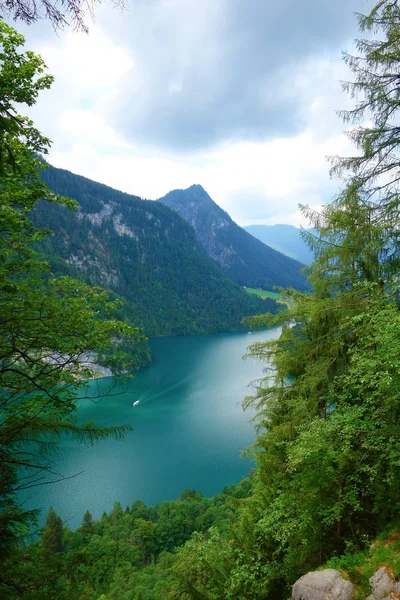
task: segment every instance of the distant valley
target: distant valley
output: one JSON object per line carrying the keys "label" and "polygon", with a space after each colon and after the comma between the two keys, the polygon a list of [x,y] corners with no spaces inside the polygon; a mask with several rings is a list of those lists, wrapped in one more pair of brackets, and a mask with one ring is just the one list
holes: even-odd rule
{"label": "distant valley", "polygon": [[314,260],[314,256],[301,236],[301,229],[295,227],[291,225],[281,224],[271,226],[265,225],[251,225],[244,227],[247,232],[264,243],[289,257],[308,265]]}

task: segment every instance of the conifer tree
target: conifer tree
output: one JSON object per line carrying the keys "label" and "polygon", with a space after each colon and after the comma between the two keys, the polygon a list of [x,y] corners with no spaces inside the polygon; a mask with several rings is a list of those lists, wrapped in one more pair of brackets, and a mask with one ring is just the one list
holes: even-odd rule
{"label": "conifer tree", "polygon": [[354,110],[341,113],[346,122],[356,124],[367,116],[372,125],[361,124],[348,133],[356,145],[359,156],[332,159],[333,173],[343,177],[344,187],[335,200],[318,214],[303,206],[303,211],[315,229],[314,234],[303,234],[317,256],[309,271],[309,277],[314,289],[313,294],[288,293],[292,298],[291,310],[277,318],[253,317],[251,325],[282,324],[283,330],[278,342],[253,344],[250,354],[261,358],[268,366],[269,376],[258,388],[256,396],[247,400],[258,408],[259,437],[257,441],[258,481],[255,494],[243,519],[244,542],[257,549],[261,566],[267,569],[275,587],[322,563],[334,552],[342,552],[349,543],[359,548],[382,527],[396,517],[396,507],[400,501],[399,468],[400,446],[398,440],[399,412],[398,378],[400,359],[396,333],[399,321],[398,301],[399,241],[399,129],[397,124],[400,99],[398,76],[400,65],[399,41],[400,9],[397,2],[383,0],[366,16],[359,16],[360,28],[377,34],[373,40],[357,41],[360,57],[344,56],[355,76],[355,82],[344,84],[345,90],[362,98]]}
{"label": "conifer tree", "polygon": [[42,537],[41,538],[41,544],[48,552],[55,554],[63,551],[63,525],[61,517],[57,515],[53,507],[50,507],[48,513]]}
{"label": "conifer tree", "polygon": [[89,510],[87,510],[84,515],[82,522],[81,529],[83,533],[88,534],[92,533],[93,531],[93,519],[91,514]]}
{"label": "conifer tree", "polygon": [[[344,56],[356,79],[343,87],[358,99],[355,109],[341,114],[347,124],[358,125],[347,134],[356,143],[357,155],[349,158],[333,157],[332,172],[342,178],[343,190],[320,214],[302,207],[316,231],[304,235],[317,257],[307,273],[313,286],[313,294],[301,294],[288,290],[290,309],[277,317],[267,316],[245,320],[252,326],[282,325],[282,336],[276,341],[252,345],[249,355],[259,357],[266,365],[267,377],[257,385],[256,394],[244,402],[257,408],[258,437],[254,449],[258,465],[252,491],[228,540],[193,540],[182,549],[173,568],[174,587],[169,597],[207,599],[216,597],[266,599],[287,598],[296,578],[342,552],[365,548],[379,531],[397,519],[400,500],[400,391],[399,232],[400,130],[398,124],[400,97],[400,8],[397,0],[380,0],[368,16],[359,16],[361,30],[375,33],[371,39],[357,41],[359,56]],[[204,569],[204,551],[213,556],[212,567]],[[223,560],[216,584],[214,569]],[[231,556],[223,558],[229,547]]]}
{"label": "conifer tree", "polygon": [[368,15],[359,15],[360,31],[375,34],[367,39],[356,40],[357,56],[345,53],[344,59],[354,77],[353,81],[342,82],[343,89],[356,99],[355,107],[351,110],[339,112],[345,123],[353,126],[348,133],[357,150],[357,155],[349,157],[332,157],[332,174],[340,177],[348,183],[343,194],[344,203],[348,197],[353,202],[357,199],[359,207],[371,227],[379,227],[381,247],[379,255],[380,261],[386,265],[391,274],[399,271],[399,227],[400,214],[399,201],[400,159],[399,140],[400,128],[398,124],[400,107],[399,64],[400,20],[400,7],[397,0],[380,0]]}

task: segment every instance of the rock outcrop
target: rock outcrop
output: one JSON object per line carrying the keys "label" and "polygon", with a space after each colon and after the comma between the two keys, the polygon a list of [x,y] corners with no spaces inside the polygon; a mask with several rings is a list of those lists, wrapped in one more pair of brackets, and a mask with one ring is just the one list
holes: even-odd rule
{"label": "rock outcrop", "polygon": [[322,571],[310,572],[303,576],[293,585],[292,596],[294,600],[351,600],[354,590],[352,583],[344,579],[337,570],[331,569],[326,569]]}
{"label": "rock outcrop", "polygon": [[[293,600],[351,600],[354,593],[354,588],[352,583],[344,579],[337,570],[331,569],[325,569],[325,570],[308,573],[295,582],[292,591],[292,596]],[[369,580],[372,592],[365,600],[391,600],[400,598],[400,582],[394,581],[391,570],[385,567],[381,567]]]}
{"label": "rock outcrop", "polygon": [[365,600],[391,600],[390,594],[394,593],[399,594],[400,592],[400,583],[394,581],[391,576],[390,572],[385,567],[381,567],[369,580],[371,586],[372,594]]}
{"label": "rock outcrop", "polygon": [[307,289],[306,281],[301,272],[303,265],[299,262],[264,244],[235,223],[227,213],[213,201],[206,191],[199,185],[194,185],[185,190],[173,190],[158,201],[179,213],[194,229],[198,240],[209,257],[216,262],[228,277],[241,286],[270,290],[276,285],[284,287],[294,287],[299,290]]}

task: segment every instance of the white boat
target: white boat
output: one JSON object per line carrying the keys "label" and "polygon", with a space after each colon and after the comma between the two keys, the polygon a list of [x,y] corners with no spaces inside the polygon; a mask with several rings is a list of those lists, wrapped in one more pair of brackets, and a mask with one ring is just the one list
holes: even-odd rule
{"label": "white boat", "polygon": [[139,405],[140,401],[138,400],[134,402],[133,405],[134,406],[135,406]]}

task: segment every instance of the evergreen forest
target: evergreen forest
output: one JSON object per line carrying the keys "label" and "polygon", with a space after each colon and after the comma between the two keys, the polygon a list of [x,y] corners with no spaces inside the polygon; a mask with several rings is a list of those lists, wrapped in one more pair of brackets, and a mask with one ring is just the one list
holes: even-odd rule
{"label": "evergreen forest", "polygon": [[[77,400],[85,394],[86,382],[96,370],[82,361],[82,355],[92,353],[120,379],[128,378],[134,367],[130,347],[145,341],[139,324],[152,330],[156,323],[144,307],[163,310],[162,300],[152,291],[135,305],[136,295],[128,296],[129,259],[125,270],[114,258],[138,235],[119,215],[143,202],[102,189],[118,207],[112,223],[107,225],[107,208],[97,203],[96,184],[49,168],[41,178],[49,142],[28,118],[19,114],[19,107],[32,104],[53,83],[40,56],[23,48],[25,38],[0,18],[0,408],[0,598],[25,600],[288,600],[293,583],[305,572],[329,565],[356,583],[354,600],[366,599],[368,578],[376,567],[384,565],[400,578],[400,528],[400,270],[399,129],[400,7],[396,0],[379,0],[367,14],[359,16],[360,39],[356,41],[354,55],[343,54],[353,79],[342,86],[353,99],[353,108],[340,113],[354,147],[354,156],[331,158],[332,175],[338,178],[340,192],[318,212],[302,206],[313,230],[302,233],[316,260],[306,269],[312,292],[286,291],[288,310],[279,311],[262,300],[248,296],[256,310],[244,314],[246,327],[283,326],[279,340],[251,345],[249,355],[264,362],[265,378],[258,382],[255,393],[244,400],[244,407],[254,406],[257,441],[249,450],[257,465],[247,478],[210,499],[193,490],[184,490],[176,502],[163,502],[149,508],[135,498],[126,509],[116,501],[113,510],[95,521],[87,510],[77,531],[71,531],[52,508],[42,531],[38,529],[36,513],[18,504],[18,490],[41,484],[43,471],[51,472],[51,457],[61,436],[68,435],[90,444],[110,436],[122,440],[128,426],[106,427],[76,422]],[[177,332],[178,323],[183,333],[219,330],[216,314],[207,322],[197,297],[189,317],[172,293],[172,305],[181,317],[169,317],[164,334]],[[160,203],[144,204],[149,221],[168,215],[170,230],[177,228],[184,244],[188,244],[210,274],[209,258],[198,253],[194,234],[181,218]],[[93,227],[108,228],[113,250],[102,267],[89,243],[83,257],[74,245],[81,224],[89,241]],[[64,246],[74,248],[70,271],[61,260]],[[229,295],[239,292],[215,270],[215,276]],[[75,208],[75,227],[62,217]],[[178,289],[183,278],[172,271],[169,275]],[[159,231],[160,255],[168,242]],[[49,237],[46,230],[58,227],[60,237]],[[76,199],[86,216],[78,216]],[[233,316],[222,312],[223,323]]]}
{"label": "evergreen forest", "polygon": [[73,199],[79,203],[79,210],[71,211],[66,207],[44,201],[39,202],[33,214],[33,221],[37,227],[48,228],[53,232],[39,243],[38,249],[45,259],[49,261],[55,274],[69,274],[88,283],[105,287],[124,300],[119,316],[142,328],[147,337],[158,337],[168,335],[198,335],[240,329],[242,317],[267,311],[277,313],[280,307],[271,299],[264,303],[257,299],[249,299],[248,295],[228,278],[204,253],[196,239],[194,231],[180,216],[162,204],[128,195],[71,173],[48,165],[42,172],[42,179],[53,192]]}
{"label": "evergreen forest", "polygon": [[214,259],[228,277],[241,286],[256,288],[271,291],[276,285],[285,288],[292,287],[301,291],[306,291],[307,287],[305,278],[301,271],[304,265],[262,243],[233,221],[229,215],[215,203],[200,185],[194,185],[185,190],[175,190],[170,192],[158,201],[175,211],[194,227],[198,239],[208,256]]}

